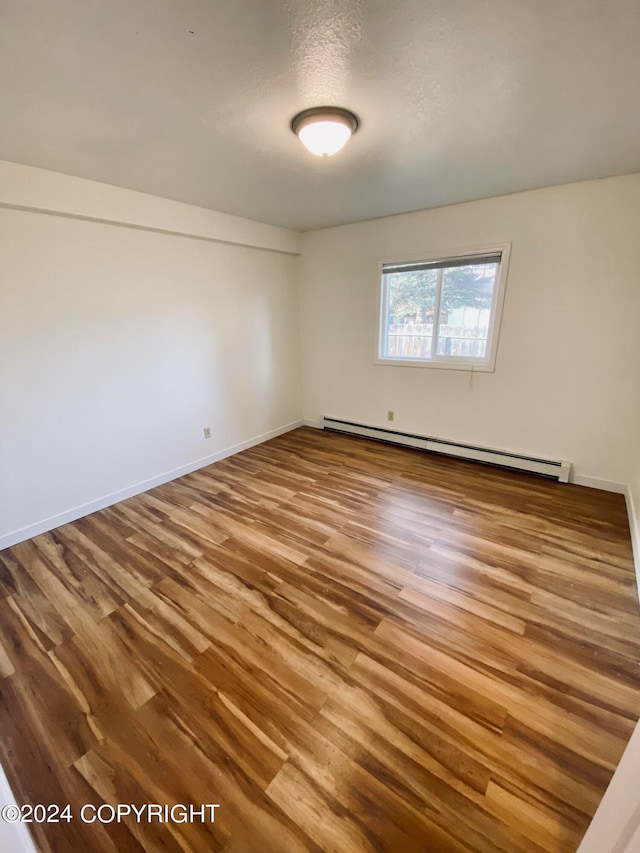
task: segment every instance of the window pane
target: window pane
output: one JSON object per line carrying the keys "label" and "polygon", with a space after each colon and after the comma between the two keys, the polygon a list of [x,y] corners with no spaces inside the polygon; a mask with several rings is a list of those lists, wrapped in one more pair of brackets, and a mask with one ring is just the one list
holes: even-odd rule
{"label": "window pane", "polygon": [[436,296],[437,270],[425,270],[387,274],[388,290],[385,349],[384,355],[388,357],[401,357],[413,359],[430,358],[432,353],[433,330]]}
{"label": "window pane", "polygon": [[487,356],[487,342],[492,301],[498,263],[486,263],[448,268],[443,271],[442,291],[439,316],[439,334],[437,352],[439,356],[482,358]]}

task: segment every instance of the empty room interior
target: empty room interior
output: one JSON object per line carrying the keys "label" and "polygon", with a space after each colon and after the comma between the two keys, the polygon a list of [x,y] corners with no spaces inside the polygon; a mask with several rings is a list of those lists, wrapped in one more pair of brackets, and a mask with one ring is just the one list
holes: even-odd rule
{"label": "empty room interior", "polygon": [[392,853],[632,853],[640,851],[640,100],[640,4],[635,0],[550,3],[318,0],[0,1],[0,848],[7,853],[278,853],[388,851]]}

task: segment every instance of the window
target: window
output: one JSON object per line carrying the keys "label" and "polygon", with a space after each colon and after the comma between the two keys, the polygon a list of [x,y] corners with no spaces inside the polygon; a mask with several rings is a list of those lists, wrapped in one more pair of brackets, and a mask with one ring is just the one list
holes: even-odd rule
{"label": "window", "polygon": [[381,300],[378,363],[492,371],[494,367],[509,251],[509,245],[442,258],[381,264]]}

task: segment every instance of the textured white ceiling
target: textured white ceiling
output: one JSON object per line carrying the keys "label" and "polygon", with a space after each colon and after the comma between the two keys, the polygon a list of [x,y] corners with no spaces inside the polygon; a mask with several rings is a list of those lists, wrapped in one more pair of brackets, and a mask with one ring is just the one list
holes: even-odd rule
{"label": "textured white ceiling", "polygon": [[[640,0],[282,0],[0,0],[0,158],[93,179],[280,225],[306,229],[577,180],[640,171]],[[288,126],[296,111],[326,103],[348,107],[358,114],[362,126],[347,147],[334,158],[322,160],[306,153]]]}

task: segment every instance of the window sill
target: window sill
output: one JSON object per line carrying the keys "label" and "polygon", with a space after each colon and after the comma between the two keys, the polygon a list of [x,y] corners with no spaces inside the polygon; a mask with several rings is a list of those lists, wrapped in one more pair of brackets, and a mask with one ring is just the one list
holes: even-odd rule
{"label": "window sill", "polygon": [[482,364],[476,363],[468,363],[452,361],[435,361],[389,358],[377,358],[374,364],[379,365],[399,367],[412,367],[436,369],[455,370],[477,373],[478,372],[487,372],[491,373],[495,372],[495,365],[487,363]]}

